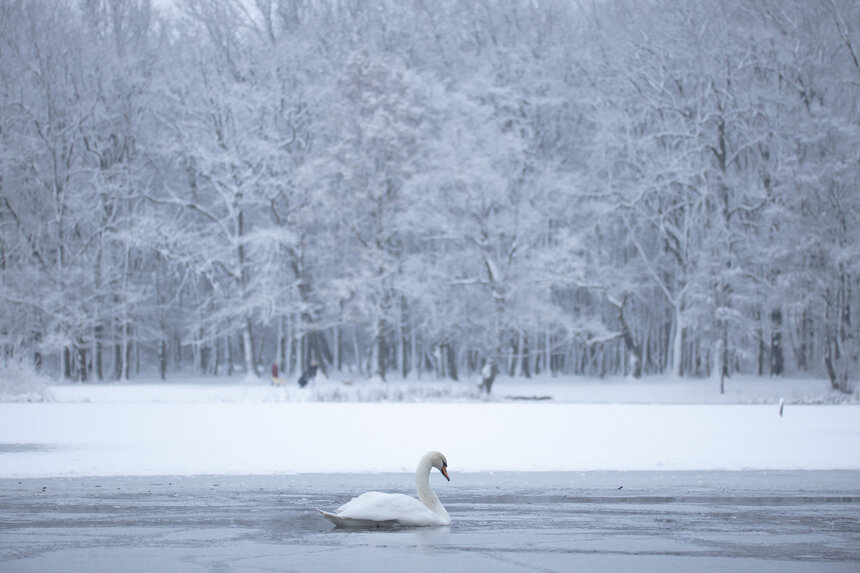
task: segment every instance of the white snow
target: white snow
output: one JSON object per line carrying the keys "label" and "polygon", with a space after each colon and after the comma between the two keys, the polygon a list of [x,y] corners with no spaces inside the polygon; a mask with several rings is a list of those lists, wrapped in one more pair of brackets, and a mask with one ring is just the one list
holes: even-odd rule
{"label": "white snow", "polygon": [[[321,380],[308,390],[242,382],[212,384],[211,378],[178,384],[52,385],[52,403],[0,403],[0,477],[318,473],[337,472],[411,472],[423,452],[434,448],[447,454],[453,479],[457,472],[499,471],[860,469],[860,405],[820,403],[834,400],[823,381],[790,381],[775,385],[753,380],[729,384],[729,393],[721,397],[712,382],[662,379],[598,381],[546,380],[535,382],[499,380],[489,401],[474,396],[471,384],[408,382],[347,385]],[[548,400],[507,400],[511,397],[552,397]],[[779,399],[785,397],[783,417],[779,415]]]}

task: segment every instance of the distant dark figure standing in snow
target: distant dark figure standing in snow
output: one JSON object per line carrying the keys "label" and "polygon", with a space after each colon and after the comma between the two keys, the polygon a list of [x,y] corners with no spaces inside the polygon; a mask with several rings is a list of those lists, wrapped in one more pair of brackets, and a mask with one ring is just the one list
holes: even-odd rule
{"label": "distant dark figure standing in snow", "polygon": [[317,365],[315,362],[311,362],[309,366],[302,374],[298,381],[299,387],[303,388],[315,377],[317,369]]}
{"label": "distant dark figure standing in snow", "polygon": [[278,377],[279,371],[277,363],[273,363],[272,366],[271,371],[271,375],[273,379],[277,379]]}
{"label": "distant dark figure standing in snow", "polygon": [[481,372],[482,381],[479,387],[484,390],[489,395],[495,378],[498,373],[498,368],[494,362],[487,362],[482,369]]}

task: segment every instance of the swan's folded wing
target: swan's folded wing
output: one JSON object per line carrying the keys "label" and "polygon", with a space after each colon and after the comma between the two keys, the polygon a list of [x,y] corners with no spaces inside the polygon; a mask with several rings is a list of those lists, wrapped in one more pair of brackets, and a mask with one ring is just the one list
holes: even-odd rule
{"label": "swan's folded wing", "polygon": [[349,518],[342,517],[336,513],[323,511],[324,510],[316,509],[320,514],[333,523],[336,527],[343,528],[355,528],[378,527],[394,527],[398,525],[397,522],[380,522],[369,520]]}

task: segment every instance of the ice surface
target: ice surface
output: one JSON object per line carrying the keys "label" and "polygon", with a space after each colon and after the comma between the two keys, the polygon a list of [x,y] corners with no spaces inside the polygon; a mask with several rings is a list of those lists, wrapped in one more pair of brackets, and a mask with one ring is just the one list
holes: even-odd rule
{"label": "ice surface", "polygon": [[92,478],[0,480],[0,569],[7,573],[27,571],[299,571],[520,571],[625,570],[648,571],[857,571],[860,555],[860,472],[629,472],[456,474],[434,485],[453,518],[452,526],[445,528],[337,531],[313,508],[332,508],[359,492],[372,489],[409,493],[412,479],[410,474]]}

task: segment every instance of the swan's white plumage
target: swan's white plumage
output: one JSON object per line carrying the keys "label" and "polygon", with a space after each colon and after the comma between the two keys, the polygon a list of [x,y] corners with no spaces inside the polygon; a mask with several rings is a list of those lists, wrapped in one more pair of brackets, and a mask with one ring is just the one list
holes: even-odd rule
{"label": "swan's white plumage", "polygon": [[445,456],[437,452],[428,452],[422,459],[416,471],[416,488],[419,499],[407,495],[376,492],[367,492],[353,499],[332,512],[318,511],[338,527],[401,526],[413,527],[428,526],[442,526],[449,525],[451,521],[450,517],[429,484],[429,472],[434,467],[438,468],[448,480]]}
{"label": "swan's white plumage", "polygon": [[339,526],[364,526],[389,524],[394,525],[415,526],[450,525],[450,517],[444,517],[435,513],[417,499],[407,495],[376,492],[366,492],[348,502],[333,512],[320,512],[326,517]]}

